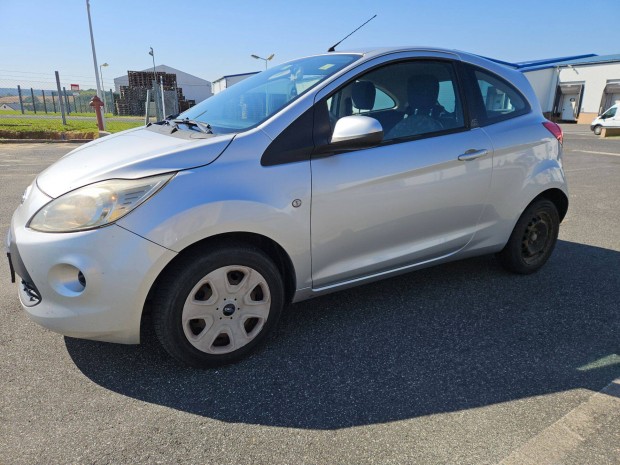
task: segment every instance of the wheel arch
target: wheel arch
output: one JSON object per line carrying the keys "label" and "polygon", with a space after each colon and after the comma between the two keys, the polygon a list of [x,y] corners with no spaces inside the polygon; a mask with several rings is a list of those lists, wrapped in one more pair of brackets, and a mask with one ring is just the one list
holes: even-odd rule
{"label": "wheel arch", "polygon": [[568,206],[569,202],[568,198],[564,192],[560,189],[556,188],[552,188],[542,192],[535,197],[528,205],[528,206],[539,199],[544,198],[554,203],[558,211],[560,222],[564,219],[568,210]]}
{"label": "wheel arch", "polygon": [[186,247],[177,254],[161,271],[151,286],[142,310],[141,325],[144,319],[144,315],[149,313],[153,294],[159,284],[173,265],[186,256],[192,254],[199,254],[204,250],[208,248],[221,247],[228,245],[237,245],[241,244],[254,246],[262,251],[272,259],[282,276],[285,287],[285,304],[291,303],[296,290],[296,278],[294,265],[289,255],[280,244],[268,237],[257,233],[243,232],[227,232],[205,238]]}

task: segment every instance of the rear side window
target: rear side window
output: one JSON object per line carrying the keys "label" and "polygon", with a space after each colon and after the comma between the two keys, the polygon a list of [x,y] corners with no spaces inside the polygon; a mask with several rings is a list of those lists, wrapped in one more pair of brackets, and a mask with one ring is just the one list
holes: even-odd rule
{"label": "rear side window", "polygon": [[478,124],[483,125],[491,124],[505,120],[528,113],[530,108],[526,100],[523,96],[516,88],[500,77],[480,69],[472,67],[472,72],[469,77],[474,81],[472,86],[474,111],[477,116]]}

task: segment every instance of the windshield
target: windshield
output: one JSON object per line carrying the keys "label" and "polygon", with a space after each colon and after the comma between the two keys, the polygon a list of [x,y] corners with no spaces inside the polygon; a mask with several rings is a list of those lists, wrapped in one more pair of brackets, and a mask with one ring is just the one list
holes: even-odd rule
{"label": "windshield", "polygon": [[242,131],[257,125],[271,116],[323,80],[360,58],[360,55],[332,54],[300,59],[277,66],[246,79],[207,99],[179,115],[178,119],[189,119],[209,124],[214,133],[226,133]]}

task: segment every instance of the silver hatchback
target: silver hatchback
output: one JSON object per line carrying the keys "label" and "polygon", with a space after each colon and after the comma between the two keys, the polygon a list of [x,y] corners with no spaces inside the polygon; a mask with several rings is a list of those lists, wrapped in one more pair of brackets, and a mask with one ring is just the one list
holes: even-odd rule
{"label": "silver hatchback", "polygon": [[18,281],[21,304],[32,319],[50,329],[69,336],[121,343],[138,343],[146,301],[151,303],[156,334],[166,350],[177,360],[196,367],[208,367],[236,361],[252,352],[275,327],[283,308],[290,303],[432,265],[493,252],[510,272],[533,273],[545,264],[553,250],[569,202],[562,165],[562,131],[543,117],[534,93],[524,75],[495,62],[462,52],[414,47],[345,53],[336,52],[295,60],[260,73],[212,97],[174,118],[97,140],[75,150],[41,173],[28,189],[14,215],[7,240],[11,271]]}

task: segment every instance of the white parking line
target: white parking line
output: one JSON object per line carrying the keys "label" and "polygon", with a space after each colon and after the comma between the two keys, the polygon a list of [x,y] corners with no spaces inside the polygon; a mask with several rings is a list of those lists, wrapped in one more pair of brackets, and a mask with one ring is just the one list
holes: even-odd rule
{"label": "white parking line", "polygon": [[[581,448],[595,444],[602,431],[608,431],[604,421],[610,418],[617,418],[620,413],[620,380],[615,380],[601,391],[592,395],[589,399],[579,405],[564,416],[531,439],[520,448],[514,451],[500,462],[501,465],[535,465],[564,463]],[[609,443],[610,450],[617,450],[617,443]],[[608,435],[618,437],[617,431],[611,431]]]}
{"label": "white parking line", "polygon": [[571,149],[571,151],[575,152],[579,152],[593,154],[607,155],[614,156],[620,156],[620,153],[603,152],[595,151],[581,150]]}

